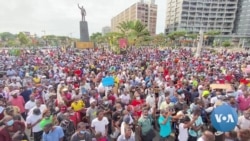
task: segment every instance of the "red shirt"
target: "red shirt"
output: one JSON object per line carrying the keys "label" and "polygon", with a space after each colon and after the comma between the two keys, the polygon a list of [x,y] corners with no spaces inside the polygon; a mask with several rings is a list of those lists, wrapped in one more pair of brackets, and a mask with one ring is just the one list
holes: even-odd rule
{"label": "red shirt", "polygon": [[116,98],[112,95],[109,95],[108,98],[108,100],[111,100],[113,105],[115,104],[115,102]]}
{"label": "red shirt", "polygon": [[17,98],[12,98],[10,101],[13,106],[17,106],[20,110],[20,113],[24,113],[25,111],[25,107],[24,109],[25,102],[22,96],[17,96]]}
{"label": "red shirt", "polygon": [[131,101],[131,104],[134,108],[135,115],[141,116],[142,112],[142,106],[144,102],[143,100],[137,100],[135,99]]}
{"label": "red shirt", "polygon": [[7,130],[7,129],[3,127],[4,128],[0,128],[0,141],[12,141],[11,135],[8,133],[12,132],[10,133],[15,133],[19,130],[21,131],[25,131],[25,124],[23,122],[19,121],[14,121],[13,128],[11,130]]}
{"label": "red shirt", "polygon": [[233,76],[231,75],[227,75],[225,76],[225,80],[227,80],[229,82],[231,82],[233,78]]}
{"label": "red shirt", "polygon": [[169,73],[170,72],[166,69],[164,69],[164,79],[166,75],[167,76]]}
{"label": "red shirt", "polygon": [[81,120],[81,118],[80,113],[74,112],[74,114],[70,115],[70,119],[74,124],[75,127],[77,127],[77,125]]}
{"label": "red shirt", "polygon": [[245,78],[244,78],[240,80],[240,84],[241,83],[246,85],[250,83],[250,81]]}
{"label": "red shirt", "polygon": [[82,70],[77,69],[79,70],[75,70],[74,73],[76,75],[80,77],[82,72],[80,71]]}
{"label": "red shirt", "polygon": [[69,73],[69,70],[66,66],[63,71],[66,73]]}
{"label": "red shirt", "polygon": [[8,129],[2,128],[0,130],[0,141],[12,141],[12,139],[8,131],[6,130]]}
{"label": "red shirt", "polygon": [[218,82],[220,84],[225,84],[225,80],[221,79],[219,79]]}

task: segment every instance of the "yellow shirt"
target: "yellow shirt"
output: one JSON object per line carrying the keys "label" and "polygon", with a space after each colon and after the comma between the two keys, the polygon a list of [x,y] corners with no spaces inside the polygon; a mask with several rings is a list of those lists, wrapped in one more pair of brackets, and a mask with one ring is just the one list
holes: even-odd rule
{"label": "yellow shirt", "polygon": [[76,112],[80,110],[85,107],[85,105],[83,101],[82,100],[78,100],[80,101],[74,102],[71,104],[71,108]]}
{"label": "yellow shirt", "polygon": [[40,78],[33,78],[33,81],[37,84],[39,84],[41,80]]}

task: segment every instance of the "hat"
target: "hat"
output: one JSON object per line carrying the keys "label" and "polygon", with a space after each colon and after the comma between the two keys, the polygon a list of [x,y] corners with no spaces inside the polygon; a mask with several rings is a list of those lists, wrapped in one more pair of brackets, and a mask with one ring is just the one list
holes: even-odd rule
{"label": "hat", "polygon": [[21,91],[17,90],[15,90],[9,93],[12,95],[16,95]]}
{"label": "hat", "polygon": [[91,103],[96,102],[96,100],[92,98],[90,100],[90,104],[93,104]]}
{"label": "hat", "polygon": [[65,86],[62,90],[63,92],[68,91],[68,88],[66,87]]}
{"label": "hat", "polygon": [[203,90],[202,97],[205,97],[209,95],[211,93],[207,90],[205,90],[204,92]]}
{"label": "hat", "polygon": [[54,96],[58,95],[55,93],[49,93],[49,97]]}

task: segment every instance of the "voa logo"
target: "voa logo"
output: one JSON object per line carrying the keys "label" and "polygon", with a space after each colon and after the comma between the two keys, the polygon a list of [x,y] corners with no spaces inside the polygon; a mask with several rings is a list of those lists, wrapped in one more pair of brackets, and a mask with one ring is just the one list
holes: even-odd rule
{"label": "voa logo", "polygon": [[233,115],[231,114],[223,115],[225,114],[215,114],[215,118],[218,123],[225,122],[230,123],[234,123]]}

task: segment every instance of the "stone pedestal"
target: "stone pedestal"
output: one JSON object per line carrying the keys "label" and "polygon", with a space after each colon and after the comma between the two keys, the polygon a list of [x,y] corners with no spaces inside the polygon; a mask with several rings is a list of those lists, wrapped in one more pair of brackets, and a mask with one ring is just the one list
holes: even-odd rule
{"label": "stone pedestal", "polygon": [[80,41],[83,42],[89,42],[89,38],[88,25],[87,21],[80,21]]}

